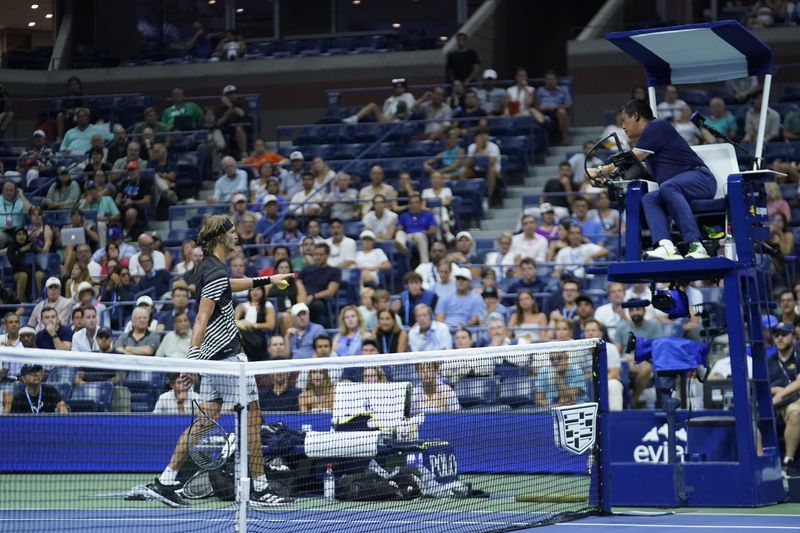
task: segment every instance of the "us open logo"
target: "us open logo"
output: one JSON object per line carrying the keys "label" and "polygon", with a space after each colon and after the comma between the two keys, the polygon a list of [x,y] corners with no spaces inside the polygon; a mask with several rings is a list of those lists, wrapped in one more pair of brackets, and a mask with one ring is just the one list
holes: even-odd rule
{"label": "us open logo", "polygon": [[579,455],[590,449],[596,443],[598,403],[594,402],[588,402],[574,405],[553,408],[554,422],[554,439],[558,448],[574,454]]}

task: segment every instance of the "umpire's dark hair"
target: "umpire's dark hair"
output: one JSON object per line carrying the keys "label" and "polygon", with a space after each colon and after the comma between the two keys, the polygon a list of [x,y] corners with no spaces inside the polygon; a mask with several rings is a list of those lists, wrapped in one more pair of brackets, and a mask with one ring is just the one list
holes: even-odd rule
{"label": "umpire's dark hair", "polygon": [[652,110],[649,104],[645,101],[636,99],[631,99],[622,106],[621,111],[627,115],[635,119],[642,118],[646,120],[653,120],[654,118]]}

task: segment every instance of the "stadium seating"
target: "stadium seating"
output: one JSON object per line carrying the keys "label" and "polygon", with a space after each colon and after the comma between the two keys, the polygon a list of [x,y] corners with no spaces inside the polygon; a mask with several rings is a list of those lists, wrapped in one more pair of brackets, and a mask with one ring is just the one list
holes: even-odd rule
{"label": "stadium seating", "polygon": [[491,377],[488,378],[478,377],[472,378],[463,378],[456,383],[454,390],[462,407],[472,407],[478,405],[486,405],[494,403],[497,395],[497,384],[495,378]]}
{"label": "stadium seating", "polygon": [[151,412],[164,388],[164,374],[159,372],[129,372],[126,378],[120,385],[129,388],[131,395],[131,410],[134,412]]}
{"label": "stadium seating", "polygon": [[71,411],[76,412],[111,412],[111,401],[113,386],[110,382],[95,382],[93,383],[83,383],[75,387],[72,391],[68,403]]}
{"label": "stadium seating", "polygon": [[525,376],[520,376],[516,377],[510,377],[503,380],[500,387],[498,402],[509,405],[513,407],[518,407],[522,405],[533,403],[534,399],[533,390],[533,382],[532,378]]}

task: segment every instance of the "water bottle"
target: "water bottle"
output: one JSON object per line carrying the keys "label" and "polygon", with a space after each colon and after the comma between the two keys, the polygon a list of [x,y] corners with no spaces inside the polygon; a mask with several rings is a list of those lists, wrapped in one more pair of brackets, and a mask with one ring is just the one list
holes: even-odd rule
{"label": "water bottle", "polygon": [[324,499],[335,499],[335,480],[332,468],[332,464],[328,463],[326,466],[326,470],[324,478]]}

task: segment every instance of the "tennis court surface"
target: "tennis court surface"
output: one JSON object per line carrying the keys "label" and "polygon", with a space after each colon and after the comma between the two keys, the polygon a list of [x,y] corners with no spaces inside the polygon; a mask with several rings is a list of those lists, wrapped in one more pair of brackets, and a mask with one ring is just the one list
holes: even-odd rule
{"label": "tennis court surface", "polygon": [[[552,476],[517,476],[463,475],[464,480],[492,494],[489,498],[452,499],[426,499],[401,502],[343,502],[314,496],[300,497],[293,506],[264,510],[254,510],[248,513],[248,531],[369,532],[376,531],[398,533],[414,530],[437,531],[501,531],[519,528],[574,509],[576,504],[547,502],[535,503],[515,501],[515,495],[534,492],[544,483],[553,484]],[[39,531],[75,532],[98,531],[186,532],[191,531],[234,531],[235,515],[234,504],[220,501],[215,498],[194,501],[187,508],[171,509],[156,501],[128,501],[122,496],[135,485],[151,482],[155,475],[137,474],[33,474],[3,475],[3,482],[11,486],[25,484],[26,489],[0,503],[0,531],[28,532]]]}

